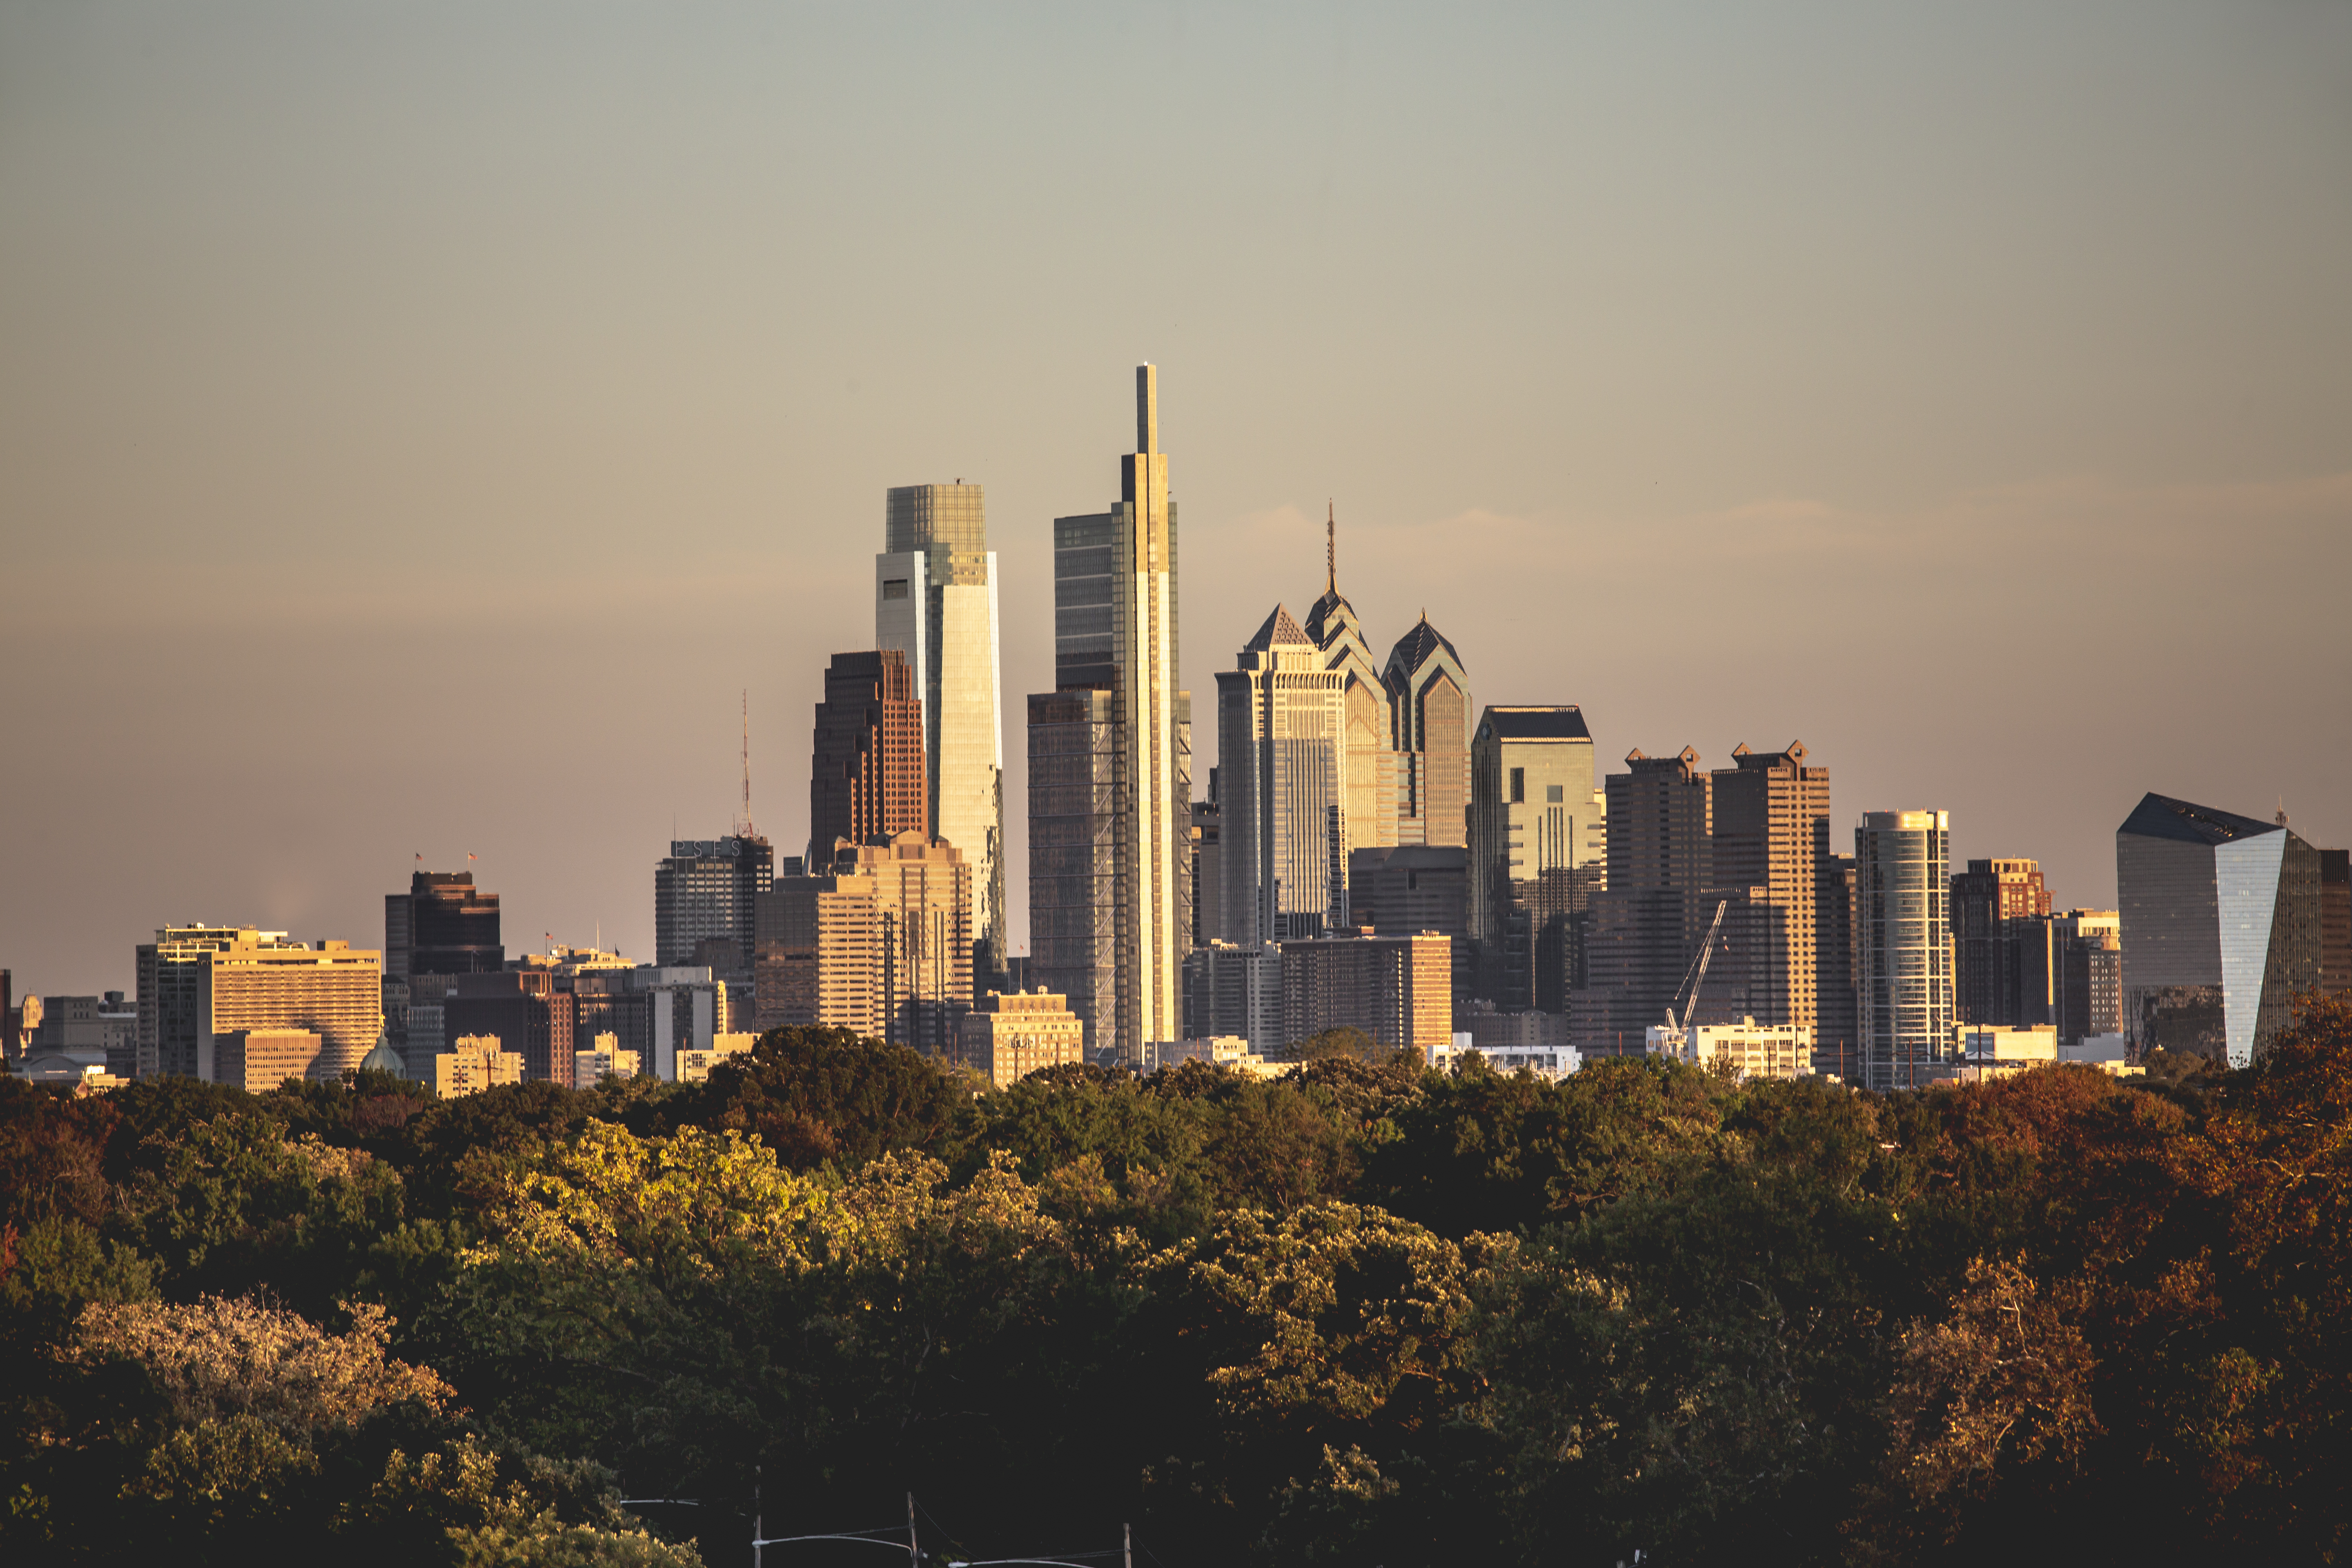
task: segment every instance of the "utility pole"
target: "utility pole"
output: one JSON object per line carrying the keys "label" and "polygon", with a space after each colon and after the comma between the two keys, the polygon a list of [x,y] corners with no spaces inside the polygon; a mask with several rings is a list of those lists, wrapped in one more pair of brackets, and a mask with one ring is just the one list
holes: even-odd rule
{"label": "utility pole", "polygon": [[1133,1568],[1132,1558],[1132,1534],[1131,1524],[1123,1524],[1123,1568]]}
{"label": "utility pole", "polygon": [[761,1468],[755,1463],[753,1544],[754,1568],[761,1568],[762,1547],[761,1543],[763,1539],[761,1490]]}
{"label": "utility pole", "polygon": [[910,1556],[910,1568],[919,1568],[920,1557],[917,1537],[915,1509],[914,1500],[910,1490],[907,1493],[908,1545]]}

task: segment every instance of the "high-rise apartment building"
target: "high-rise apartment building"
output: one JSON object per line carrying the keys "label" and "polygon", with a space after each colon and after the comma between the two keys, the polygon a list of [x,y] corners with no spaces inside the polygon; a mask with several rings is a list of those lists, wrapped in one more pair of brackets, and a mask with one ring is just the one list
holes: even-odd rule
{"label": "high-rise apartment building", "polygon": [[1827,767],[1808,765],[1802,742],[1793,742],[1783,752],[1758,753],[1743,743],[1733,748],[1733,767],[1712,772],[1712,856],[1714,886],[1727,896],[1745,892],[1744,949],[1733,953],[1724,979],[1740,984],[1742,994],[1724,1000],[1765,1027],[1819,1029],[1819,861],[1826,847],[1830,818],[1830,775]]}
{"label": "high-rise apartment building", "polygon": [[772,886],[773,851],[767,840],[749,831],[714,840],[674,840],[655,870],[656,963],[678,966],[694,963],[698,947],[712,942],[732,942],[738,953],[749,957],[755,942],[756,898]]}
{"label": "high-rise apartment building", "polygon": [[912,667],[899,649],[835,654],[825,675],[825,700],[816,706],[812,762],[808,865],[828,864],[836,840],[858,843],[910,831],[929,835],[929,783],[924,753],[922,705]]}
{"label": "high-rise apartment building", "polygon": [[[1481,717],[1472,747],[1467,862],[1470,883],[1468,921],[1477,950],[1477,990],[1505,1013],[1534,1009],[1549,1000],[1549,1011],[1562,1011],[1563,933],[1571,920],[1583,914],[1604,875],[1607,802],[1594,786],[1593,743],[1578,706],[1489,706]],[[1556,954],[1547,979],[1539,961],[1544,952]]]}
{"label": "high-rise apartment building", "polygon": [[959,1020],[971,1007],[971,874],[960,851],[945,842],[909,833],[860,846],[837,842],[826,875],[782,879],[761,900],[758,947],[759,1027],[831,1024],[929,1053],[954,1056]]}
{"label": "high-rise apartment building", "polygon": [[[1956,955],[1955,998],[1960,1022],[2021,1027],[2051,1020],[2028,1015],[2036,1012],[2033,993],[2035,936],[2004,923],[2050,915],[2052,900],[2036,860],[1999,858],[1969,861],[1967,870],[1952,878],[1950,919]],[[2038,966],[2041,974],[2048,974],[2046,964]]]}
{"label": "high-rise apartment building", "polygon": [[1168,458],[1159,447],[1156,370],[1146,364],[1137,374],[1138,451],[1122,458],[1122,498],[1108,512],[1055,520],[1056,692],[1031,698],[1032,972],[1085,1020],[1089,1048],[1136,1062],[1144,1042],[1174,1038],[1181,1019],[1181,959],[1190,943],[1191,712],[1189,693],[1179,688],[1178,513],[1170,494]]}
{"label": "high-rise apartment building", "polygon": [[1452,644],[1431,625],[1424,611],[1417,624],[1392,647],[1382,673],[1390,700],[1396,797],[1396,843],[1466,846],[1468,839],[1471,694],[1465,670]]}
{"label": "high-rise apartment building", "polygon": [[2267,823],[2150,793],[2116,831],[2125,1024],[2135,1047],[2193,1052],[2243,1068],[2290,1020],[2293,996],[2319,984],[2321,957],[2321,853],[2281,822]]}
{"label": "high-rise apartment building", "polygon": [[383,1028],[381,957],[377,951],[352,949],[345,941],[324,941],[318,949],[255,928],[194,926],[159,929],[155,942],[136,948],[140,1074],[215,1079],[215,1037],[241,1030],[306,1029],[320,1034],[321,1045],[313,1073],[331,1080],[357,1067],[377,1042]]}
{"label": "high-rise apartment building", "polygon": [[987,547],[983,489],[960,480],[952,484],[897,487],[887,492],[886,552],[877,557],[876,646],[905,654],[922,705],[930,833],[959,849],[973,878],[978,977],[997,982],[1008,947],[1004,927],[1003,755],[996,557]]}
{"label": "high-rise apartment building", "polygon": [[1283,606],[1278,605],[1236,657],[1236,668],[1217,674],[1224,919],[1231,939],[1243,945],[1310,937],[1340,921],[1345,912],[1345,858],[1332,853],[1342,811],[1344,676],[1324,668],[1321,655]]}
{"label": "high-rise apartment building", "polygon": [[1859,958],[1857,1082],[1877,1091],[1916,1087],[1949,1073],[1954,1036],[1953,952],[1947,908],[1949,882],[1949,813],[1932,811],[1865,812],[1855,837],[1855,944]]}
{"label": "high-rise apartment building", "polygon": [[1452,1044],[1451,954],[1449,939],[1431,932],[1392,937],[1352,932],[1281,943],[1284,1045],[1286,1054],[1323,1031],[1342,1027],[1363,1030],[1380,1048],[1409,1050],[1425,1063]]}

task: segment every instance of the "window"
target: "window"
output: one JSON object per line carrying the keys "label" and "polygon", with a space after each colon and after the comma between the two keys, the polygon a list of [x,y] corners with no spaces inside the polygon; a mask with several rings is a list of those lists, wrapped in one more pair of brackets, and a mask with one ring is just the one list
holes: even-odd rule
{"label": "window", "polygon": [[908,579],[886,579],[883,584],[882,597],[886,600],[903,600],[908,598]]}
{"label": "window", "polygon": [[1564,800],[1564,786],[1558,784],[1547,785],[1546,801],[1550,804],[1561,804]]}
{"label": "window", "polygon": [[1520,767],[1515,767],[1509,770],[1509,801],[1513,804],[1524,803],[1525,798],[1525,769]]}

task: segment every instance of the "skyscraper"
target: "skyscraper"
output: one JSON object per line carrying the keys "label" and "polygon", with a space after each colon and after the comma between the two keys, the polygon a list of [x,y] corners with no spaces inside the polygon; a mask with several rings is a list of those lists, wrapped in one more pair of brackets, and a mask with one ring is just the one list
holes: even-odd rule
{"label": "skyscraper", "polygon": [[1735,766],[1712,773],[1713,879],[1718,890],[1746,889],[1745,995],[1737,1000],[1741,1014],[1765,1025],[1816,1030],[1819,1022],[1817,861],[1825,849],[1830,812],[1830,778],[1827,767],[1807,765],[1804,744],[1794,741],[1781,752],[1757,753],[1742,742],[1732,752]]}
{"label": "skyscraper", "polygon": [[1342,677],[1344,853],[1397,845],[1397,761],[1390,693],[1355,610],[1336,586],[1336,520],[1327,516],[1327,588],[1311,608],[1302,629],[1319,652],[1325,668]]}
{"label": "skyscraper", "polygon": [[1431,625],[1424,611],[1416,625],[1392,647],[1382,674],[1390,699],[1396,795],[1396,842],[1466,847],[1470,787],[1469,728],[1471,696],[1465,668],[1452,644]]}
{"label": "skyscraper", "polygon": [[[2048,947],[2048,934],[2007,923],[2051,914],[2051,898],[2036,860],[2020,858],[1970,859],[1967,870],[1952,877],[1950,922],[1956,952],[1955,1001],[1959,1022],[2017,1027],[2053,1021],[2037,1011],[2032,980],[2048,978],[2050,964],[2037,960],[2033,949]],[[2047,994],[2039,997],[2046,1012]]]}
{"label": "skyscraper", "polygon": [[1606,800],[1594,787],[1592,740],[1577,705],[1488,707],[1481,717],[1472,749],[1468,853],[1471,930],[1478,945],[1477,991],[1505,1011],[1526,1011],[1549,1000],[1550,1012],[1563,1010],[1559,973],[1538,984],[1538,950],[1558,951],[1566,922],[1584,912],[1601,872],[1606,848]]}
{"label": "skyscraper", "polygon": [[1032,774],[1032,957],[1034,979],[1065,996],[1087,1026],[1089,1049],[1138,1062],[1143,1043],[1178,1038],[1181,1025],[1181,960],[1190,940],[1191,698],[1179,688],[1177,511],[1170,497],[1168,458],[1158,447],[1156,369],[1137,370],[1138,451],[1122,458],[1122,499],[1107,513],[1058,518],[1055,521],[1056,693],[1030,698]]}
{"label": "skyscraper", "polygon": [[1229,810],[1222,814],[1226,938],[1244,946],[1318,936],[1344,917],[1346,860],[1332,850],[1342,808],[1344,676],[1325,668],[1320,653],[1279,604],[1236,657],[1236,668],[1217,674],[1221,793]]}
{"label": "skyscraper", "polygon": [[[1572,1039],[1585,1056],[1642,1053],[1648,1026],[1661,1025],[1710,925],[1714,903],[1704,901],[1712,879],[1712,776],[1698,768],[1698,752],[1686,746],[1672,756],[1652,758],[1636,747],[1626,755],[1628,772],[1605,777],[1606,887],[1591,895],[1585,953],[1586,988],[1575,994],[1571,1006]],[[1683,1024],[1696,1008],[1686,1002]]]}
{"label": "skyscraper", "polygon": [[930,833],[958,848],[972,875],[977,981],[997,983],[1005,952],[1003,771],[996,555],[987,550],[983,487],[957,480],[954,484],[898,487],[887,492],[886,552],[877,557],[876,646],[905,653],[922,704]]}
{"label": "skyscraper", "polygon": [[1954,1030],[1952,943],[1945,906],[1948,889],[1949,813],[1940,811],[1865,812],[1855,837],[1855,945],[1859,959],[1857,1080],[1864,1087],[1884,1091],[1923,1084],[1948,1073]]}
{"label": "skyscraper", "polygon": [[713,840],[672,840],[667,856],[657,863],[655,877],[656,964],[677,965],[708,961],[696,959],[698,946],[714,942],[733,942],[737,966],[748,968],[755,941],[756,899],[772,884],[773,853],[768,841],[749,831]]}
{"label": "skyscraper", "polygon": [[924,758],[921,703],[910,664],[898,649],[836,653],[825,675],[825,700],[816,706],[812,765],[808,864],[812,868],[831,863],[836,840],[857,843],[909,831],[929,835],[929,787]]}
{"label": "skyscraper", "polygon": [[2125,1025],[2136,1047],[2194,1052],[2243,1068],[2290,1019],[2292,996],[2320,983],[2321,853],[2281,823],[2267,823],[2150,793],[2117,829],[2116,849]]}
{"label": "skyscraper", "polygon": [[390,977],[404,980],[418,974],[453,974],[496,972],[503,967],[504,954],[499,928],[499,894],[477,889],[472,871],[439,873],[420,870],[413,874],[410,892],[385,896],[384,973]]}
{"label": "skyscraper", "polygon": [[960,1018],[971,1008],[971,870],[953,846],[910,832],[861,845],[841,844],[822,875],[782,878],[759,902],[759,1028],[800,1025],[836,1025],[935,1054],[953,1055]]}
{"label": "skyscraper", "polygon": [[246,1030],[309,1029],[320,1036],[322,1048],[311,1070],[331,1082],[359,1063],[377,1043],[383,1026],[381,955],[374,950],[354,950],[344,941],[323,941],[318,949],[255,928],[188,926],[158,930],[155,942],[136,947],[140,1074],[215,1079],[215,1036]]}

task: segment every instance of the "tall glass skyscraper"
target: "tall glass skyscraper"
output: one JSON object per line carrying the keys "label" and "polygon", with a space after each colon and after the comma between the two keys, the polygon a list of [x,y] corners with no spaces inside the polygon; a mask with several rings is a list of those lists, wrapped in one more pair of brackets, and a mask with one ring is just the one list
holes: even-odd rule
{"label": "tall glass skyscraper", "polygon": [[1856,832],[1854,915],[1860,1044],[1856,1063],[1863,1087],[1883,1091],[1927,1083],[1948,1063],[1955,1024],[1952,945],[1947,900],[1949,883],[1949,813],[1941,811],[1867,812]]}
{"label": "tall glass skyscraper", "polygon": [[972,873],[975,981],[984,988],[998,977],[1005,955],[1002,726],[996,554],[987,549],[983,487],[958,480],[953,484],[898,487],[887,492],[886,551],[876,561],[877,647],[906,655],[922,706],[930,833],[957,848]]}
{"label": "tall glass skyscraper", "polygon": [[1088,1051],[1139,1062],[1144,1044],[1182,1037],[1182,959],[1190,944],[1191,715],[1189,692],[1179,689],[1177,513],[1170,495],[1168,458],[1158,447],[1156,369],[1147,363],[1137,371],[1138,450],[1122,458],[1122,498],[1107,512],[1055,520],[1056,694],[1102,693],[1083,704],[1031,698],[1032,964],[1035,979],[1064,994],[1085,1023]]}
{"label": "tall glass skyscraper", "polygon": [[1217,674],[1223,907],[1228,940],[1245,945],[1316,937],[1345,919],[1347,859],[1343,826],[1345,674],[1325,668],[1322,654],[1279,604],[1237,657],[1237,668]]}

